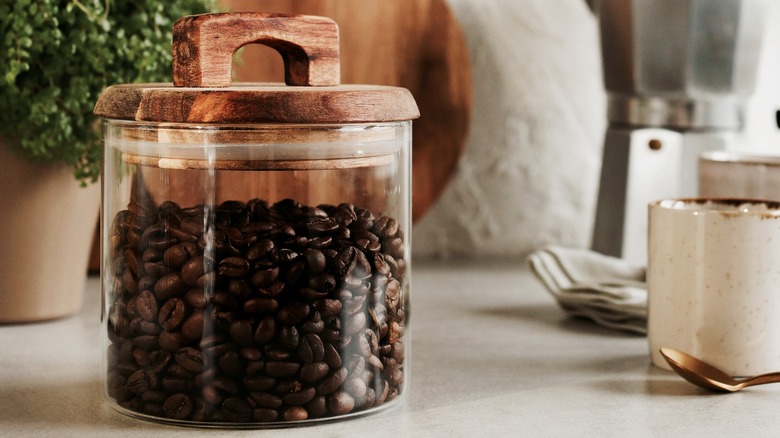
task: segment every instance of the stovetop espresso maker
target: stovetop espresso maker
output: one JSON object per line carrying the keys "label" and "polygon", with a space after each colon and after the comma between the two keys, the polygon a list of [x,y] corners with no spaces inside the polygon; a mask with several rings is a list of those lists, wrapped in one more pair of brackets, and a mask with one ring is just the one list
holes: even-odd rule
{"label": "stovetop espresso maker", "polygon": [[600,184],[592,247],[595,251],[639,262],[646,261],[647,204],[663,197],[696,196],[696,165],[698,157],[703,151],[735,149],[744,125],[744,106],[754,87],[767,5],[767,0],[596,0],[592,2],[599,21],[604,78],[608,99],[608,128],[605,136]]}

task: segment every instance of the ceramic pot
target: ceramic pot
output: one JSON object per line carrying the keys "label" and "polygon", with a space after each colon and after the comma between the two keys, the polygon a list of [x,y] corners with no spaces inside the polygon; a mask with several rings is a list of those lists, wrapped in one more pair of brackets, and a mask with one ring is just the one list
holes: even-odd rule
{"label": "ceramic pot", "polygon": [[11,151],[9,147],[0,142],[0,204],[3,210],[0,219],[0,323],[32,322],[68,316],[78,311],[82,305],[89,251],[98,216],[100,190],[97,183],[83,188],[73,176],[71,167],[63,164],[44,165],[30,162]]}

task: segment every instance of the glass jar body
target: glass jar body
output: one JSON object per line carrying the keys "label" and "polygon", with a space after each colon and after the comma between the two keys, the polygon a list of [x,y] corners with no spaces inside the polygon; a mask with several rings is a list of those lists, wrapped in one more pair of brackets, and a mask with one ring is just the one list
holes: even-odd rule
{"label": "glass jar body", "polygon": [[408,375],[408,314],[410,279],[410,122],[332,125],[209,125],[159,124],[105,120],[102,219],[102,271],[104,350],[104,391],[112,406],[127,414],[168,423],[233,427],[254,427],[290,425],[355,416],[392,405],[404,393]]}

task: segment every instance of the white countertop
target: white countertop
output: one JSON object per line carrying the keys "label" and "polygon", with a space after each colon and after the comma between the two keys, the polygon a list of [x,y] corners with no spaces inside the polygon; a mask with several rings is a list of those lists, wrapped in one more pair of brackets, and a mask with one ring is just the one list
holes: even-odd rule
{"label": "white countertop", "polygon": [[158,425],[122,416],[104,403],[100,387],[99,286],[97,278],[89,278],[84,308],[77,316],[46,323],[0,326],[0,436],[78,437],[169,436],[261,435],[298,436],[412,437],[535,436],[735,436],[777,436],[780,425],[780,385],[755,387],[733,394],[713,394],[692,386],[674,374],[650,366],[646,338],[600,328],[587,321],[568,319],[520,262],[497,265],[446,265],[415,263],[413,274],[411,325],[413,331],[409,394],[403,403],[385,411],[351,420],[292,429],[229,432]]}

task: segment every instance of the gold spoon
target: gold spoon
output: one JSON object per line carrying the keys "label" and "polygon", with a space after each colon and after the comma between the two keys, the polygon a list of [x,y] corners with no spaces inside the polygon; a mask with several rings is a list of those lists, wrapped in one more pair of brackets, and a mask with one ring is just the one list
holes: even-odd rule
{"label": "gold spoon", "polygon": [[667,347],[661,347],[660,353],[670,365],[672,369],[686,380],[693,384],[706,389],[719,392],[735,392],[749,386],[780,382],[780,372],[776,372],[750,377],[739,379],[735,379],[719,369],[683,352]]}

